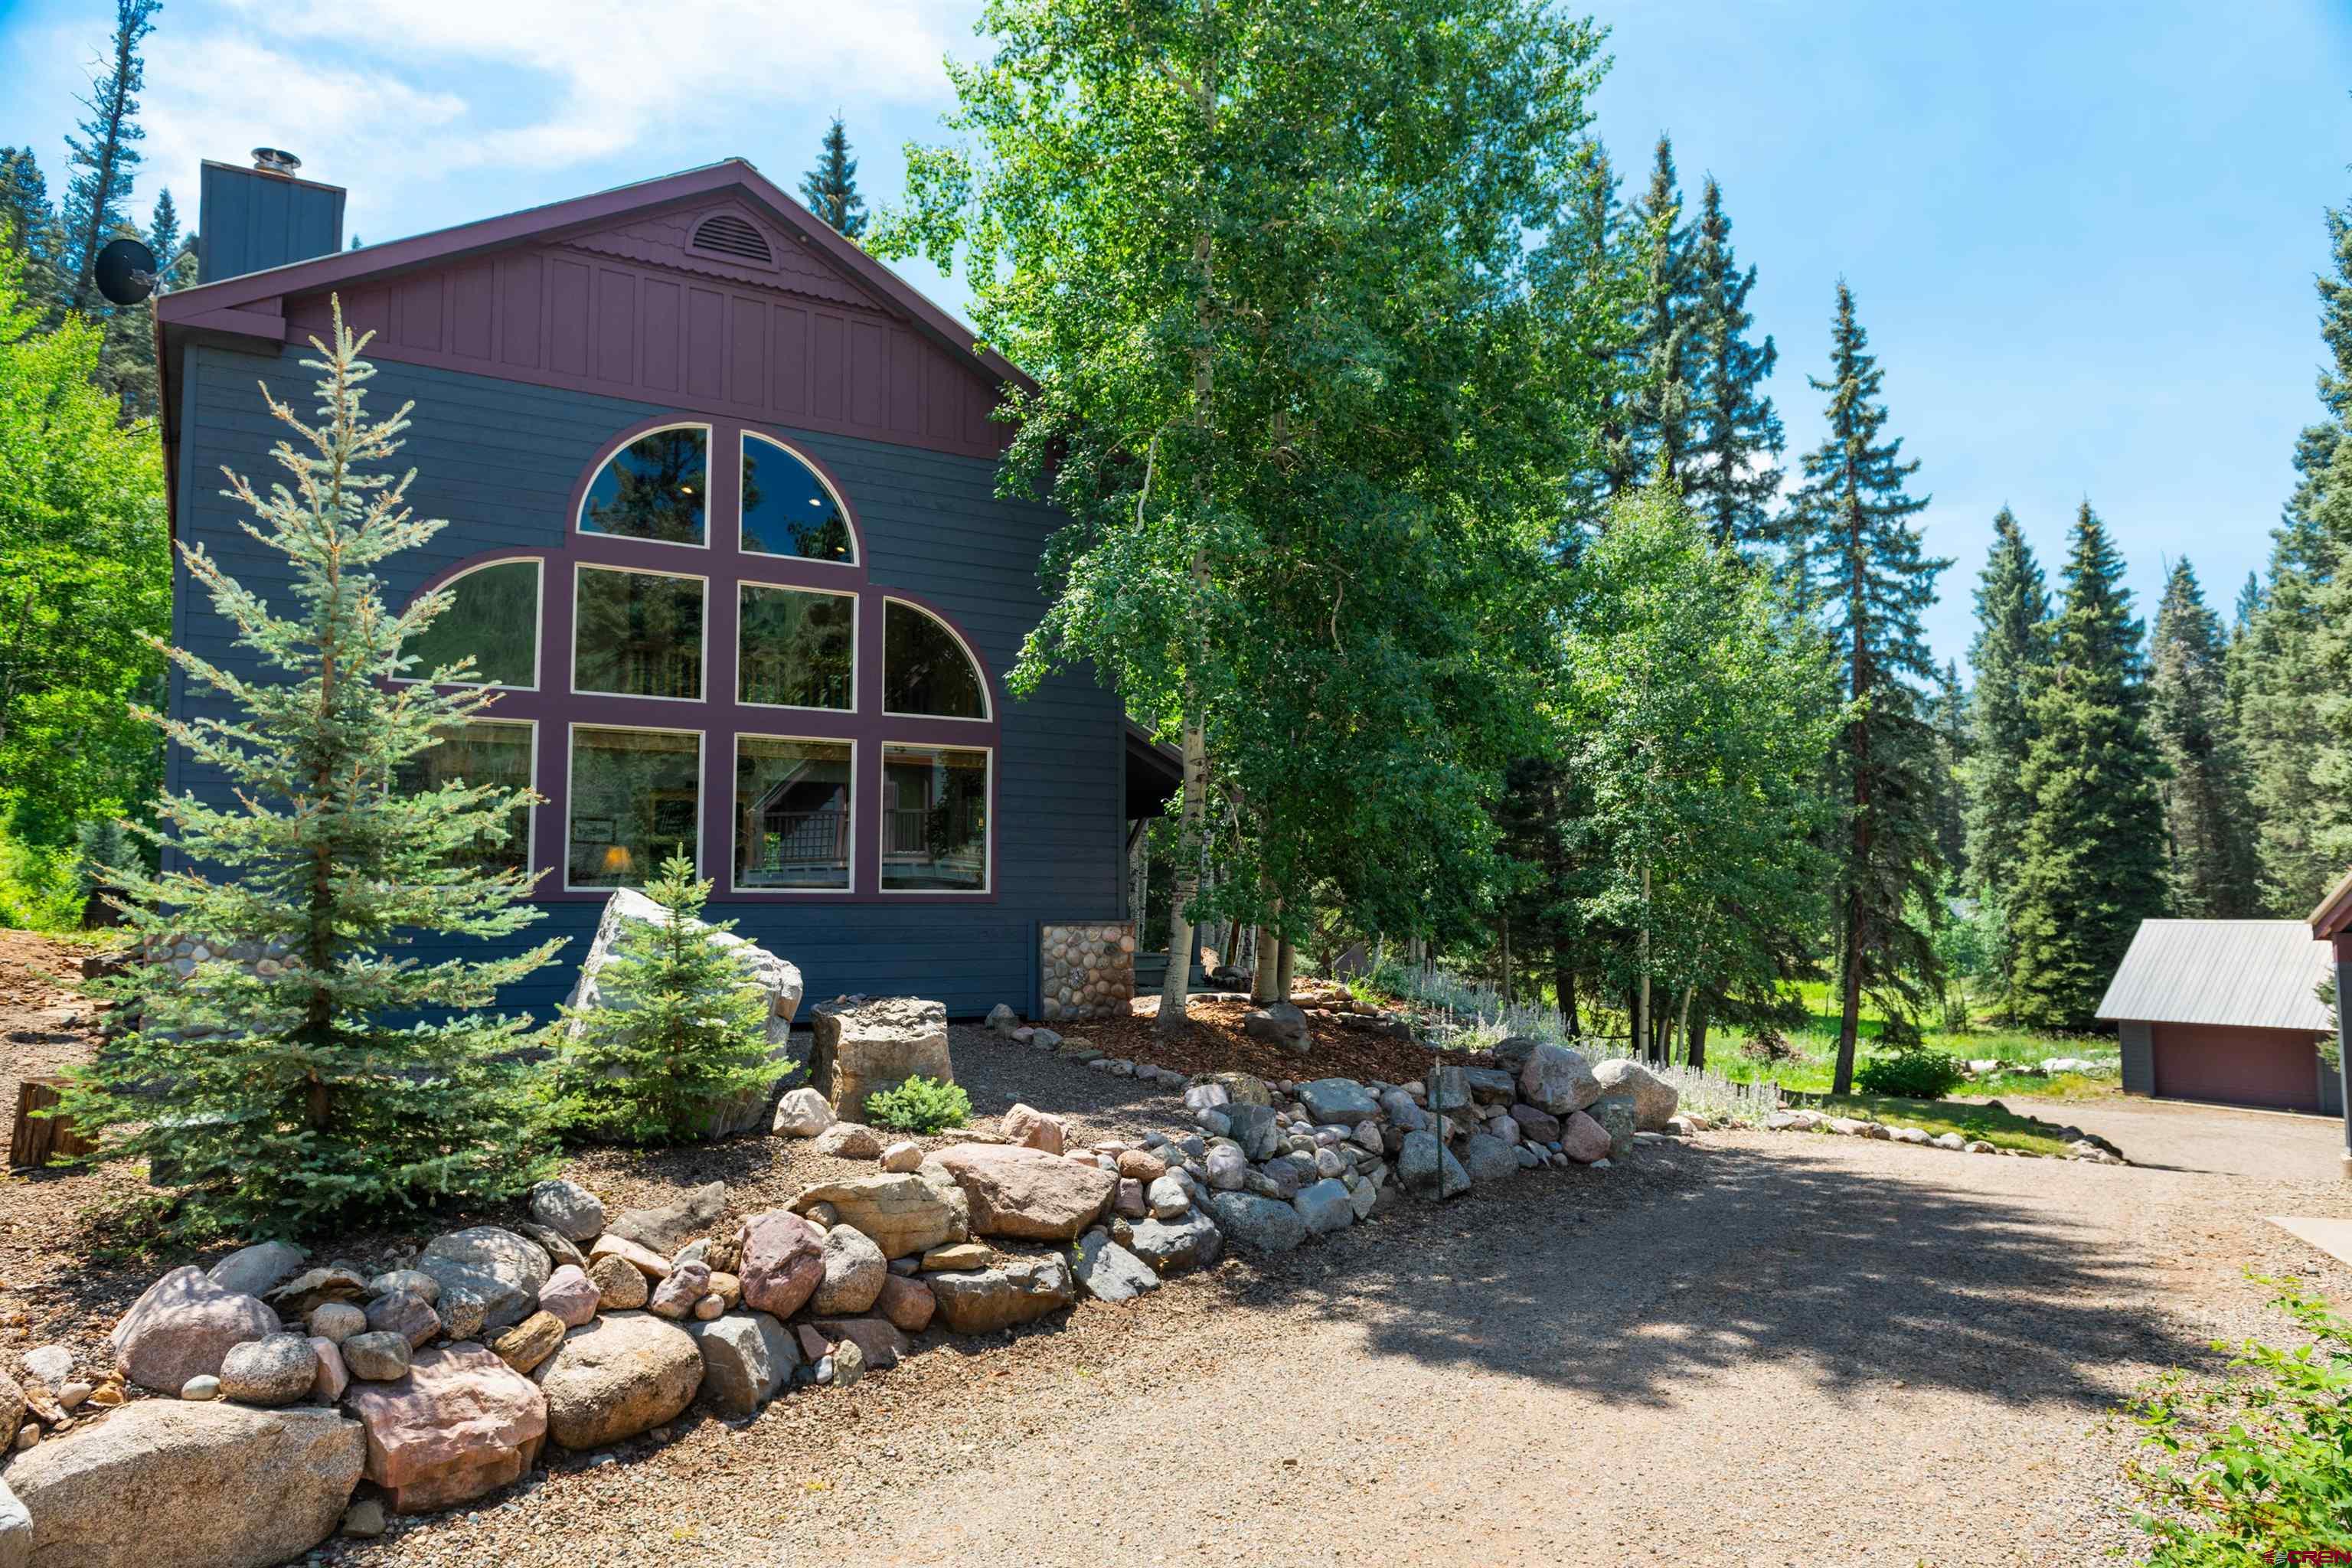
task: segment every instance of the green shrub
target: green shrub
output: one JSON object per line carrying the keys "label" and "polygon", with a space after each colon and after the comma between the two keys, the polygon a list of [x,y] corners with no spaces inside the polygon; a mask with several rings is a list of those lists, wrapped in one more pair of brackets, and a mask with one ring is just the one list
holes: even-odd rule
{"label": "green shrub", "polygon": [[870,1094],[866,1100],[866,1118],[871,1125],[928,1135],[966,1124],[972,1111],[969,1096],[961,1086],[914,1076],[888,1090]]}
{"label": "green shrub", "polygon": [[77,882],[70,854],[21,842],[0,829],[0,927],[63,932],[79,929],[86,898]]}
{"label": "green shrub", "polygon": [[681,856],[664,861],[643,891],[667,913],[663,922],[632,921],[624,926],[597,979],[601,1005],[564,1012],[565,1030],[557,1062],[556,1121],[572,1133],[631,1143],[689,1141],[708,1137],[723,1105],[772,1086],[779,1075],[766,1037],[769,1000],[748,975],[734,948],[719,941],[733,922],[705,923],[698,918],[713,884],[694,879],[692,862]]}
{"label": "green shrub", "polygon": [[1942,1099],[1964,1082],[1966,1075],[1958,1058],[1946,1052],[1912,1045],[1869,1058],[1855,1073],[1858,1089],[1868,1094],[1929,1100]]}
{"label": "green shrub", "polygon": [[2288,1351],[2250,1338],[2240,1346],[2221,1385],[2195,1392],[2176,1370],[2134,1401],[2130,1411],[2158,1458],[2128,1463],[2126,1474],[2151,1510],[2137,1518],[2157,1546],[2146,1561],[2153,1568],[2243,1568],[2294,1560],[2335,1561],[2331,1553],[2352,1546],[2352,1322],[2328,1310],[2320,1299],[2294,1282],[2254,1278],[2277,1290],[2273,1302],[2312,1342]]}

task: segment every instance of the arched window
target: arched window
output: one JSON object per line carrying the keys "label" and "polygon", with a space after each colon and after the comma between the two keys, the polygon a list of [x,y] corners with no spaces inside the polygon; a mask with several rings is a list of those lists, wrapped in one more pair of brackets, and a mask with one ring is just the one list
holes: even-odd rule
{"label": "arched window", "polygon": [[[443,582],[455,605],[413,648],[412,679],[470,654],[484,682],[507,688],[495,708],[413,773],[415,784],[480,774],[516,783],[524,770],[544,801],[529,826],[482,855],[530,858],[542,899],[601,899],[613,888],[642,885],[665,857],[688,854],[723,900],[888,900],[992,897],[998,723],[988,669],[940,610],[870,581],[861,526],[849,500],[821,464],[782,437],[714,419],[657,423],[622,435],[586,467],[562,542],[467,562]],[[540,645],[554,650],[541,680]]]}
{"label": "arched window", "polygon": [[847,563],[855,563],[855,550],[845,510],[840,500],[810,464],[784,444],[747,431],[742,439],[740,492],[740,548],[748,552]]}
{"label": "arched window", "polygon": [[422,633],[404,645],[403,654],[414,661],[405,671],[410,679],[425,679],[469,657],[474,661],[470,678],[458,682],[528,689],[537,688],[541,569],[538,559],[509,560],[475,567],[440,584],[451,596],[451,604]]}
{"label": "arched window", "polygon": [[902,599],[889,598],[886,607],[884,664],[884,711],[890,715],[978,720],[989,718],[985,683],[961,639],[932,614]]}
{"label": "arched window", "polygon": [[582,506],[579,528],[584,533],[700,546],[706,543],[710,432],[708,426],[681,425],[640,435],[611,456],[590,483]]}

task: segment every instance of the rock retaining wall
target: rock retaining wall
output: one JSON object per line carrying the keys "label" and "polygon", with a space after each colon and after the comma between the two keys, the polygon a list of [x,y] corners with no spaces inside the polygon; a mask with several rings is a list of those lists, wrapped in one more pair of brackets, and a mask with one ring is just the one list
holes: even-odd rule
{"label": "rock retaining wall", "polygon": [[1045,925],[1041,936],[1041,1013],[1047,1022],[1127,1016],[1135,993],[1134,966],[1137,943],[1133,921]]}

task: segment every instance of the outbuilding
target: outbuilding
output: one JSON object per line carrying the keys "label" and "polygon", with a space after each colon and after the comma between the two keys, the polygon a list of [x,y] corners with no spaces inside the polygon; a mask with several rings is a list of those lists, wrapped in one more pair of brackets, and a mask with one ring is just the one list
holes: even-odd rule
{"label": "outbuilding", "polygon": [[2144,921],[2098,1007],[2098,1016],[2117,1026],[2125,1091],[2153,1097],[2326,1114],[2341,1112],[2341,1080],[2317,1048],[2335,1026],[2317,989],[2330,975],[2330,944],[2315,940],[2310,923],[2297,920],[2166,920]]}

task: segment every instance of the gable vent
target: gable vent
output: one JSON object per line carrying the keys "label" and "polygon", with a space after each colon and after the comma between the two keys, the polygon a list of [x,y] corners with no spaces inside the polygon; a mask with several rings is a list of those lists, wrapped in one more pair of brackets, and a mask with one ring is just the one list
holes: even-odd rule
{"label": "gable vent", "polygon": [[720,214],[706,219],[695,230],[692,242],[694,247],[768,264],[772,264],[772,256],[766,239],[755,226],[744,218],[733,215]]}

